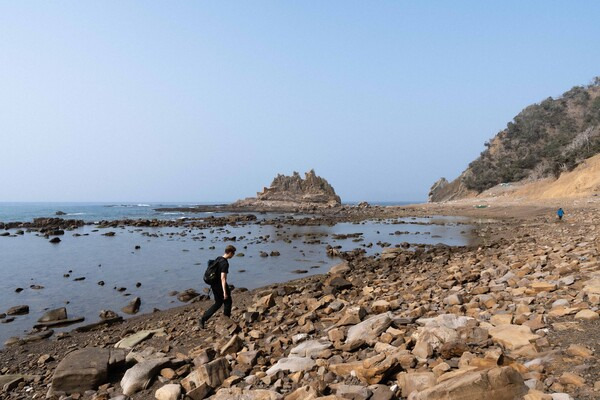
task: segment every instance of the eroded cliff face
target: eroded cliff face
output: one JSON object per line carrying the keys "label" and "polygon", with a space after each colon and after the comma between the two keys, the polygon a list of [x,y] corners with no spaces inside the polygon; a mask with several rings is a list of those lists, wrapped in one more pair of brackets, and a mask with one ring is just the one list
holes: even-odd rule
{"label": "eroded cliff face", "polygon": [[248,198],[235,202],[233,206],[244,207],[269,208],[279,209],[302,208],[327,207],[333,207],[341,205],[341,199],[335,192],[334,188],[323,178],[316,175],[315,170],[310,170],[303,179],[298,172],[294,172],[291,176],[287,176],[280,174],[276,176],[269,187],[265,187],[262,192],[258,192],[256,198]]}
{"label": "eroded cliff face", "polygon": [[430,189],[428,200],[430,202],[442,202],[474,196],[478,193],[467,188],[459,177],[450,183],[443,177],[435,182]]}

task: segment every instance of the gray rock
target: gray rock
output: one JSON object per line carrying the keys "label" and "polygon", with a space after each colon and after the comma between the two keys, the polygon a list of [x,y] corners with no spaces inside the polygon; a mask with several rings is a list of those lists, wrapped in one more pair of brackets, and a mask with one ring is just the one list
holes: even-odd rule
{"label": "gray rock", "polygon": [[77,393],[82,393],[88,390],[95,390],[101,385],[107,382],[108,376],[108,369],[110,354],[110,350],[101,348],[85,348],[68,354],[58,365],[55,370],[52,380],[52,391],[56,392]]}
{"label": "gray rock", "polygon": [[187,289],[177,295],[178,300],[182,302],[188,302],[199,296],[199,292],[198,294],[195,289]]}
{"label": "gray rock", "polygon": [[118,314],[111,310],[101,310],[99,317],[103,320],[108,320],[118,318],[119,316]]}
{"label": "gray rock", "polygon": [[383,332],[392,324],[392,313],[386,312],[372,317],[358,324],[351,327],[348,331],[347,338],[345,343],[351,348],[355,348],[365,343],[374,343],[382,332]]}
{"label": "gray rock", "polygon": [[170,361],[170,358],[165,357],[155,359],[142,362],[127,370],[120,383],[124,394],[130,396],[138,391],[143,390],[149,387],[152,380],[162,367]]}
{"label": "gray rock", "polygon": [[330,386],[335,390],[335,395],[345,399],[354,400],[366,400],[370,398],[372,394],[371,390],[365,387],[358,385],[354,385],[336,384]]}
{"label": "gray rock", "polygon": [[68,318],[67,316],[67,312],[65,307],[47,311],[42,317],[38,319],[38,322],[49,322],[53,321],[64,320]]}
{"label": "gray rock", "polygon": [[13,337],[9,338],[4,344],[7,346],[18,344],[19,345],[43,340],[53,335],[54,331],[52,329],[40,332],[24,336],[23,338]]}
{"label": "gray rock", "polygon": [[327,282],[328,286],[330,286],[336,289],[341,290],[348,289],[352,288],[353,284],[340,276],[335,276]]}
{"label": "gray rock", "polygon": [[282,358],[277,361],[278,362],[266,371],[268,376],[275,375],[278,371],[290,372],[307,371],[312,369],[316,364],[316,362],[310,358],[306,357],[291,357],[287,358]]}
{"label": "gray rock", "polygon": [[327,340],[311,340],[302,343],[294,348],[290,352],[290,357],[302,357],[317,358],[319,354],[333,346],[331,342]]}

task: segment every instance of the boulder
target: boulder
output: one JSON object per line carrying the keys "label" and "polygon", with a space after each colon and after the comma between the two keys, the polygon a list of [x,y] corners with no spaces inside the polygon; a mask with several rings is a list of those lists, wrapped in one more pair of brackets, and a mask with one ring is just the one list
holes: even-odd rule
{"label": "boulder", "polygon": [[178,384],[168,384],[158,389],[155,393],[155,398],[158,400],[179,400],[181,393],[181,386]]}
{"label": "boulder", "polygon": [[421,391],[432,387],[436,385],[436,375],[432,372],[411,372],[409,373],[402,373],[398,374],[397,379],[398,385],[401,389],[402,397],[408,397],[412,392],[417,391]]}
{"label": "boulder", "polygon": [[130,396],[139,391],[147,388],[151,385],[152,380],[164,365],[170,362],[170,358],[165,357],[144,361],[135,365],[126,371],[120,383],[122,390],[125,395]]}
{"label": "boulder", "polygon": [[339,290],[349,289],[353,287],[352,283],[345,279],[340,276],[336,275],[326,281],[326,285],[336,289]]}
{"label": "boulder", "polygon": [[243,348],[244,344],[243,340],[237,335],[233,335],[229,341],[220,349],[220,354],[223,355],[231,354],[239,352],[242,348]]}
{"label": "boulder", "polygon": [[225,358],[219,358],[208,363],[201,365],[189,374],[186,378],[181,381],[181,384],[188,393],[194,389],[200,387],[204,384],[208,385],[209,387],[218,388],[229,375],[229,364]]}
{"label": "boulder", "polygon": [[370,398],[373,392],[366,387],[358,385],[335,384],[331,386],[336,396],[343,399],[356,400],[366,400]]}
{"label": "boulder", "polygon": [[577,319],[585,320],[590,321],[600,319],[600,315],[597,312],[587,309],[579,311],[574,318]]}
{"label": "boulder", "polygon": [[42,317],[38,319],[38,322],[50,322],[62,320],[66,320],[68,318],[67,316],[67,312],[65,307],[47,311]]}
{"label": "boulder", "polygon": [[521,398],[529,391],[520,373],[511,367],[500,367],[486,370],[465,372],[453,378],[446,380],[431,388],[416,392],[412,392],[408,400],[513,400]]}
{"label": "boulder", "polygon": [[342,263],[334,265],[334,266],[330,268],[329,273],[331,275],[343,275],[351,271],[351,270],[347,262],[342,262]]}
{"label": "boulder", "polygon": [[389,302],[385,300],[376,300],[371,306],[372,312],[377,313],[377,314],[384,313],[390,310],[391,306]]}
{"label": "boulder", "polygon": [[354,307],[349,307],[345,309],[344,313],[336,325],[338,326],[355,325],[360,323],[364,318],[367,314],[366,310],[362,307],[358,306],[352,306]]}
{"label": "boulder", "polygon": [[126,306],[122,308],[122,311],[128,314],[136,314],[139,310],[141,303],[141,299],[138,297],[136,297]]}
{"label": "boulder", "polygon": [[188,302],[199,296],[200,294],[196,292],[196,290],[192,288],[185,290],[177,295],[177,299],[182,302]]}
{"label": "boulder", "polygon": [[275,299],[275,295],[271,293],[260,298],[255,305],[255,307],[260,308],[264,308],[268,309],[276,305]]}
{"label": "boulder", "polygon": [[95,390],[101,385],[107,382],[110,353],[110,349],[96,348],[85,348],[68,354],[57,366],[53,375],[51,388],[53,392],[82,393],[88,390]]}
{"label": "boulder", "polygon": [[455,314],[442,314],[432,318],[420,318],[416,320],[417,323],[426,327],[443,327],[455,330],[459,328],[467,326],[471,322],[469,321],[474,321],[474,318],[470,317],[454,315]]}
{"label": "boulder", "polygon": [[29,306],[27,305],[18,305],[20,306],[15,306],[8,309],[6,312],[7,315],[21,315],[28,314],[29,312]]}
{"label": "boulder", "polygon": [[355,348],[365,343],[373,343],[378,340],[379,335],[385,331],[392,323],[392,314],[388,312],[374,316],[358,324],[353,326],[349,329],[345,344],[351,348]]}

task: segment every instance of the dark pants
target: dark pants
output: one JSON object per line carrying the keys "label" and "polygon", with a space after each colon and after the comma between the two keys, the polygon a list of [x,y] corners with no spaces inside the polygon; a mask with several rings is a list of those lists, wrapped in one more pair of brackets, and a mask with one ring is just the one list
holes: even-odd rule
{"label": "dark pants", "polygon": [[224,299],[223,291],[221,282],[219,281],[218,283],[211,285],[211,288],[214,296],[215,302],[209,309],[207,309],[202,317],[202,321],[206,321],[224,304],[224,315],[228,317],[231,315],[232,301],[230,290],[227,284],[227,292],[228,298]]}

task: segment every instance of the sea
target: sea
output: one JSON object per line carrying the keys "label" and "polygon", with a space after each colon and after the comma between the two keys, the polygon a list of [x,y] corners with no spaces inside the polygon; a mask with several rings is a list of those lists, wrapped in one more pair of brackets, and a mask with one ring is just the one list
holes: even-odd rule
{"label": "sea", "polygon": [[[370,255],[377,254],[384,246],[394,246],[400,243],[466,245],[473,240],[472,220],[459,217],[433,216],[429,218],[378,219],[356,223],[340,223],[330,226],[261,225],[257,223],[219,228],[194,229],[186,228],[142,228],[130,227],[103,229],[92,224],[64,233],[59,244],[53,244],[33,230],[18,236],[15,229],[9,230],[10,236],[0,236],[0,315],[16,305],[28,305],[30,312],[7,323],[8,317],[0,318],[0,347],[8,337],[26,335],[46,310],[67,307],[68,318],[85,317],[83,324],[98,322],[101,310],[112,310],[125,317],[121,309],[137,296],[141,299],[140,314],[182,305],[172,293],[192,288],[203,294],[205,287],[202,277],[208,261],[222,254],[225,246],[230,243],[237,247],[239,255],[230,260],[229,282],[236,287],[251,289],[324,272],[342,260],[327,256],[326,245],[341,246],[342,251],[362,247]],[[59,210],[62,218],[83,220],[87,222],[123,219],[160,219],[201,218],[224,215],[220,213],[161,212],[158,208],[187,207],[193,203],[0,203],[0,222],[27,222],[39,217],[54,217]],[[259,220],[282,215],[268,213],[255,214]],[[55,329],[55,332],[72,330],[78,324]],[[347,238],[333,238],[341,234],[355,234]],[[403,205],[409,202],[387,203],[383,205]],[[114,236],[102,235],[109,231],[115,232]],[[279,256],[271,256],[271,252],[278,252]],[[291,215],[299,219],[304,215]]]}

